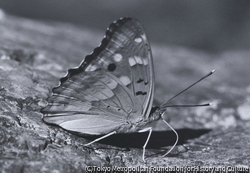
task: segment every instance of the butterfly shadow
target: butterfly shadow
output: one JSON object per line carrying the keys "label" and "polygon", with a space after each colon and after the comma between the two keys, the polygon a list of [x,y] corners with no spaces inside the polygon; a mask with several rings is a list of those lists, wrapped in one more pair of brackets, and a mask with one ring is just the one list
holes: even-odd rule
{"label": "butterfly shadow", "polygon": [[[98,143],[110,145],[122,148],[128,148],[126,149],[133,148],[142,148],[148,136],[147,132],[143,133],[139,133],[135,132],[135,133],[120,134],[116,134],[108,137],[99,141],[98,142]],[[176,135],[171,131],[153,131],[151,135],[150,139],[147,145],[147,149],[156,149],[163,148],[167,146],[171,146],[175,143],[176,139]],[[176,130],[179,136],[179,140],[177,144],[178,145],[182,145],[188,142],[186,141],[188,140],[196,138],[197,138],[211,131],[210,129],[178,129],[180,130]],[[100,136],[85,136],[84,138],[88,139],[92,141],[97,138],[102,137]]]}

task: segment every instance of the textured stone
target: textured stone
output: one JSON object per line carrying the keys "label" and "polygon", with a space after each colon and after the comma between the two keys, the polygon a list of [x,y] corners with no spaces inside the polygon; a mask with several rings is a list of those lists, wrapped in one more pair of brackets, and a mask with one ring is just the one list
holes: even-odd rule
{"label": "textured stone", "polygon": [[191,104],[212,102],[213,106],[207,107],[185,108],[168,108],[165,117],[173,127],[177,129],[180,137],[179,145],[165,158],[159,157],[169,149],[175,140],[175,135],[166,126],[163,122],[156,122],[152,124],[155,130],[150,141],[146,153],[148,162],[144,163],[141,158],[142,152],[142,146],[148,134],[127,134],[115,135],[89,147],[82,146],[96,137],[89,137],[85,138],[69,133],[58,127],[45,124],[41,119],[40,109],[46,105],[46,99],[51,93],[51,89],[59,83],[59,78],[66,74],[67,69],[77,66],[87,54],[91,52],[93,48],[99,44],[104,33],[96,33],[85,28],[76,27],[68,24],[56,23],[49,23],[31,20],[5,15],[0,20],[0,138],[0,168],[2,172],[83,172],[86,166],[128,166],[132,167],[141,166],[232,166],[246,167],[250,165],[250,146],[245,144],[250,144],[250,116],[249,112],[250,88],[249,81],[250,51],[230,51],[219,54],[211,54],[183,48],[152,44],[154,58],[156,81],[155,101],[156,105],[165,101],[213,69],[217,70],[215,74],[175,99],[171,104]]}

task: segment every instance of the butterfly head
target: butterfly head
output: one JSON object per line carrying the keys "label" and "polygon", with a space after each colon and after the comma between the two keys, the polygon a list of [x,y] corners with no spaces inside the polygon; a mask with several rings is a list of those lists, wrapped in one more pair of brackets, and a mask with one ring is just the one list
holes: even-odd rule
{"label": "butterfly head", "polygon": [[149,122],[155,121],[161,119],[163,114],[165,113],[166,109],[167,108],[163,109],[161,107],[155,106],[153,107],[152,108],[150,114],[150,115],[147,120]]}

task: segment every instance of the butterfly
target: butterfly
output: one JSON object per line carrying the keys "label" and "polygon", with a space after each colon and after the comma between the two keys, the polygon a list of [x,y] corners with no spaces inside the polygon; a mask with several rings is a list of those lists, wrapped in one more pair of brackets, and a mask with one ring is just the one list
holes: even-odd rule
{"label": "butterfly", "polygon": [[[57,125],[68,131],[75,132],[87,135],[105,135],[85,145],[91,144],[116,133],[150,132],[143,147],[143,154],[142,158],[145,162],[145,149],[153,129],[150,127],[145,128],[145,125],[153,121],[161,119],[167,124],[167,123],[162,117],[166,110],[166,102],[155,109],[151,109],[154,95],[154,71],[152,55],[149,43],[145,31],[142,26],[136,19],[125,17],[118,20],[112,23],[107,30],[106,34],[99,47],[95,48],[93,52],[85,58],[77,68],[73,69],[69,69],[67,75],[60,79],[60,85],[52,89],[52,95],[47,99],[48,105],[40,110],[44,114],[42,119],[47,123]],[[178,141],[178,137],[175,144],[164,156],[170,152]]]}

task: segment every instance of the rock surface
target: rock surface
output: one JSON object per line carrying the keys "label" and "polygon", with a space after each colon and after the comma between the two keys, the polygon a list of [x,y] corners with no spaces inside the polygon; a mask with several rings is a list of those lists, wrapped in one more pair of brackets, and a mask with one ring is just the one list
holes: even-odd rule
{"label": "rock surface", "polygon": [[115,135],[89,147],[82,146],[94,137],[83,138],[65,131],[58,127],[45,124],[41,119],[40,109],[46,105],[46,99],[51,93],[51,88],[59,84],[59,78],[65,75],[67,69],[77,66],[82,60],[89,53],[98,45],[104,33],[99,33],[67,24],[57,23],[49,23],[10,16],[6,14],[1,16],[0,25],[0,152],[0,166],[1,172],[81,172],[86,171],[86,166],[113,167],[111,166],[134,167],[140,166],[145,167],[156,166],[163,167],[206,166],[219,167],[228,166],[246,168],[250,165],[250,77],[250,51],[231,51],[213,54],[177,47],[168,47],[164,45],[152,44],[155,69],[155,105],[160,104],[174,95],[213,69],[217,70],[215,74],[191,89],[174,100],[172,104],[214,103],[209,107],[181,108],[169,108],[165,117],[179,134],[180,140],[177,147],[166,157],[161,157],[171,146],[175,141],[175,135],[160,121],[152,124],[155,130],[148,146],[146,164],[142,160],[142,146],[148,134],[127,134]]}

